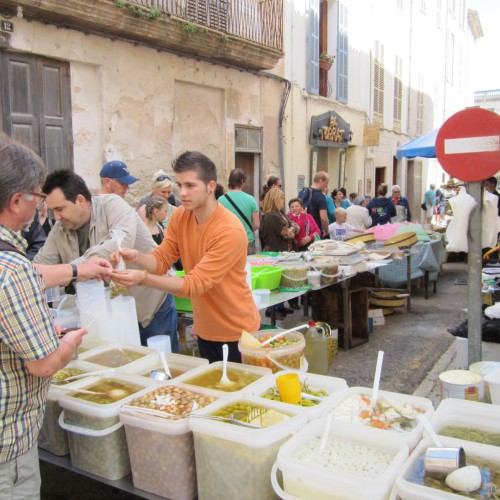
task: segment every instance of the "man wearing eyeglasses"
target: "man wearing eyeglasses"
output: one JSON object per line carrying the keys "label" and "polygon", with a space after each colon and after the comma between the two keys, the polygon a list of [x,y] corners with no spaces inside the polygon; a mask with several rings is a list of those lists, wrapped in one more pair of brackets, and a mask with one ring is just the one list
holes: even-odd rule
{"label": "man wearing eyeglasses", "polygon": [[87,279],[110,273],[111,266],[102,262],[92,262],[82,267],[67,265],[35,268],[25,255],[26,243],[19,232],[30,225],[38,200],[45,198],[39,191],[47,172],[42,161],[33,151],[5,137],[0,137],[0,308],[2,312],[0,319],[0,496],[3,500],[23,498],[40,498],[40,477],[37,447],[37,439],[43,422],[46,398],[53,375],[70,361],[87,330],[81,329],[69,332],[60,340],[45,299],[44,288],[68,283],[80,272],[79,278],[85,275]]}
{"label": "man wearing eyeglasses", "polygon": [[[181,297],[188,297],[192,299],[194,320],[193,331],[197,335],[200,356],[212,362],[222,360],[223,344],[229,345],[229,361],[242,362],[237,343],[243,331],[253,332],[260,328],[260,316],[246,281],[247,236],[241,221],[216,201],[214,193],[217,185],[217,171],[213,162],[204,154],[189,150],[178,157],[173,166],[182,206],[175,211],[166,230],[165,238],[160,246],[149,254],[125,246],[120,253],[127,264],[138,266],[141,270],[114,271],[112,278],[120,286],[133,287],[144,285],[173,293]],[[167,277],[163,274],[180,256],[186,273],[184,277]],[[114,255],[111,261],[116,261],[119,256]]]}
{"label": "man wearing eyeglasses", "polygon": [[123,161],[116,160],[105,163],[100,172],[101,184],[101,188],[98,194],[115,194],[123,198],[124,198],[131,184],[136,183],[139,179],[129,173],[127,166]]}
{"label": "man wearing eyeglasses", "polygon": [[[63,262],[82,262],[93,256],[97,256],[107,259],[117,248],[116,243],[112,238],[113,230],[121,230],[125,234],[122,244],[143,252],[150,252],[157,247],[146,227],[134,209],[121,198],[113,194],[92,196],[83,179],[72,171],[66,170],[56,170],[48,175],[42,190],[46,195],[47,206],[53,211],[56,223],[48,236],[44,246],[35,257],[34,262],[46,264],[55,264]],[[178,352],[177,321],[177,313],[172,295],[158,290],[153,290],[143,287],[139,287],[129,292],[135,299],[142,345],[147,345],[147,339],[155,335],[170,335],[172,352]]]}

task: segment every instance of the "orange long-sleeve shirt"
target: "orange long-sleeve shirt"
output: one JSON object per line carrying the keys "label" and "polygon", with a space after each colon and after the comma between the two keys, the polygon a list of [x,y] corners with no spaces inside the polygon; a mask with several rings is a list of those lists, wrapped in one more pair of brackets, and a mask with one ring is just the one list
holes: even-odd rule
{"label": "orange long-sleeve shirt", "polygon": [[241,222],[237,217],[219,204],[208,221],[199,225],[193,213],[180,206],[174,213],[166,230],[165,238],[160,246],[152,252],[157,261],[156,274],[163,275],[180,256],[186,273],[183,287],[174,295],[188,297],[192,299],[194,320],[193,331],[203,339],[211,341],[237,341],[243,330],[253,332],[260,328],[260,316],[246,281],[245,266],[248,240]]}

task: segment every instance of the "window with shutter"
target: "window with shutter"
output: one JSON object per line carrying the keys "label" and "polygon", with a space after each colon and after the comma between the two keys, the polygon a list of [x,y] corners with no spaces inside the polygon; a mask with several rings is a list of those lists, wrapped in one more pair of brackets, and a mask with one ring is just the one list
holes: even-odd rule
{"label": "window with shutter", "polygon": [[338,39],[337,44],[338,48],[337,63],[337,99],[339,102],[346,103],[348,102],[348,16],[347,7],[343,4],[339,2],[338,5]]}
{"label": "window with shutter", "polygon": [[421,135],[423,132],[424,105],[424,84],[423,75],[418,75],[418,86],[417,95],[416,118],[416,131],[417,135]]}
{"label": "window with shutter", "polygon": [[384,68],[384,45],[379,41],[375,39],[375,51],[373,65],[373,118],[375,123],[383,124],[384,100],[385,71]]}
{"label": "window with shutter", "polygon": [[402,104],[403,91],[402,80],[402,58],[396,55],[395,58],[394,86],[393,118],[393,125],[394,131],[401,132]]}
{"label": "window with shutter", "polygon": [[0,81],[4,130],[8,135],[29,147],[42,157],[49,171],[61,168],[73,168],[70,80],[68,63],[20,53],[0,52],[1,64]]}
{"label": "window with shutter", "polygon": [[307,79],[308,92],[318,95],[319,93],[319,32],[320,28],[319,21],[319,0],[309,0],[308,17],[308,44]]}

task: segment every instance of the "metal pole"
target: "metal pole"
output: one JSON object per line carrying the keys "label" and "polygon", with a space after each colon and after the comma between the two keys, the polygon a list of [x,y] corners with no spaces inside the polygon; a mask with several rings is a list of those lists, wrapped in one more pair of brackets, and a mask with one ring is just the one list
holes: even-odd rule
{"label": "metal pole", "polygon": [[482,267],[481,217],[482,207],[482,199],[481,182],[472,182],[468,184],[468,193],[475,199],[477,203],[471,214],[469,228],[468,263],[468,364],[481,361],[482,355],[482,331],[481,327],[482,311],[482,285],[481,281]]}

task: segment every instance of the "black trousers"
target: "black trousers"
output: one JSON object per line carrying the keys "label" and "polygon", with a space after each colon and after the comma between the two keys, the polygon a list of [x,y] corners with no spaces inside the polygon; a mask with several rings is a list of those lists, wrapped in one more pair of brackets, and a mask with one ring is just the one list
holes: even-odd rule
{"label": "black trousers", "polygon": [[228,342],[222,342],[205,340],[198,336],[198,346],[201,358],[208,359],[210,363],[218,361],[222,361],[222,348],[223,344],[228,344],[228,361],[241,363],[241,355],[238,349],[238,341]]}

